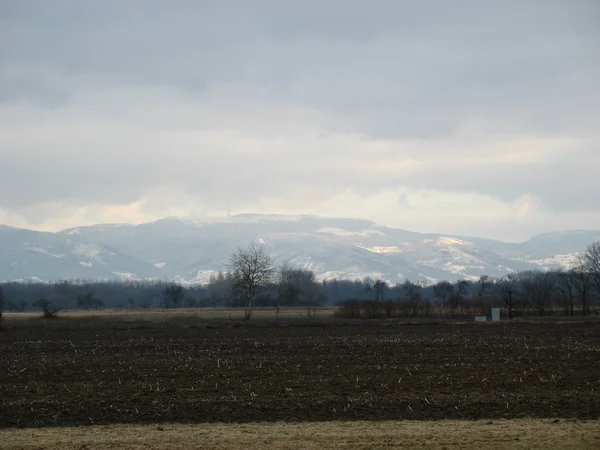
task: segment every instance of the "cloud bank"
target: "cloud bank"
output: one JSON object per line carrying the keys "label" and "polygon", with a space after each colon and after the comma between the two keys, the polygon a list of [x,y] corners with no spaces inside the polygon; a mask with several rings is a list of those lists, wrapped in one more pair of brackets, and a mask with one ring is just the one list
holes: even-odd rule
{"label": "cloud bank", "polygon": [[0,223],[46,230],[103,222],[142,222],[170,215],[224,215],[229,206],[233,213],[299,213],[366,218],[395,227],[519,240],[544,231],[572,228],[600,228],[600,130],[600,57],[600,6],[594,0],[567,2],[387,1],[221,2],[173,1],[83,2],[4,1],[0,12]]}

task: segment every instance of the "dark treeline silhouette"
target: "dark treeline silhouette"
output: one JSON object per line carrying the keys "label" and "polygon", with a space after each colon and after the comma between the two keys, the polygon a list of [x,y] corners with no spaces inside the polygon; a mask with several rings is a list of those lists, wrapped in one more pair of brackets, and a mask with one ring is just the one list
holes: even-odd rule
{"label": "dark treeline silhouette", "polygon": [[341,305],[338,314],[344,317],[415,317],[420,316],[489,314],[492,307],[506,307],[510,297],[515,315],[543,316],[548,315],[594,315],[599,313],[600,281],[600,243],[596,242],[567,270],[546,271],[536,270],[512,272],[501,278],[482,276],[477,280],[441,281],[433,285],[426,286],[421,282],[406,281],[392,286],[380,279],[318,281],[312,271],[285,263],[278,267],[274,266],[273,259],[263,248],[254,243],[232,255],[227,271],[212,275],[206,285],[186,285],[165,281],[109,281],[63,280],[53,283],[31,282],[5,282],[0,287],[0,309],[11,311],[42,310],[46,316],[61,309],[143,308],[244,307],[249,319],[252,307],[307,307],[329,305]]}

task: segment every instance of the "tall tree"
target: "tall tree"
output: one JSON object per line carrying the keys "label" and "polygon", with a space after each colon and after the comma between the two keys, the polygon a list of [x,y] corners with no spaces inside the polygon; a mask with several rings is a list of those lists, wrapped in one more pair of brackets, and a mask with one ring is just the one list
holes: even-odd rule
{"label": "tall tree", "polygon": [[229,303],[231,299],[232,287],[232,278],[230,272],[219,272],[216,274],[211,274],[207,288],[208,297],[213,307],[222,306]]}
{"label": "tall tree", "polygon": [[600,241],[596,241],[589,246],[583,256],[583,259],[585,268],[589,274],[591,282],[598,293],[600,294]]}
{"label": "tall tree", "polygon": [[3,312],[6,306],[7,301],[6,299],[2,285],[0,285],[0,329],[2,326],[2,324],[1,324]]}
{"label": "tall tree", "polygon": [[86,311],[91,308],[97,309],[104,306],[104,302],[94,297],[94,293],[88,292],[85,294],[79,295],[77,298],[77,307],[83,307]]}
{"label": "tall tree", "polygon": [[446,281],[441,281],[433,286],[434,295],[442,300],[442,307],[444,307],[448,301],[452,296],[454,291],[454,287],[450,282]]}
{"label": "tall tree", "polygon": [[573,265],[572,269],[574,285],[578,292],[582,306],[582,314],[585,316],[590,314],[589,301],[589,297],[592,286],[592,278],[586,263],[585,257],[582,257]]}
{"label": "tall tree", "polygon": [[368,276],[367,276],[363,278],[362,283],[364,287],[364,293],[369,294],[373,293],[374,284],[374,280]]}
{"label": "tall tree", "polygon": [[410,301],[417,302],[421,299],[421,291],[422,287],[419,283],[415,283],[407,279],[401,286],[402,289],[407,297],[408,297]]}
{"label": "tall tree", "polygon": [[173,283],[166,286],[163,291],[163,305],[167,308],[177,308],[183,304],[185,297],[185,288],[179,284]]}
{"label": "tall tree", "polygon": [[299,304],[311,306],[319,303],[319,293],[314,272],[309,270],[292,266],[289,262],[285,262],[278,268],[277,281],[277,306],[284,304],[290,305],[293,304]]}
{"label": "tall tree", "polygon": [[375,298],[375,300],[380,301],[385,299],[385,297],[386,291],[388,287],[388,283],[386,281],[379,279],[378,279],[374,282],[373,287]]}
{"label": "tall tree", "polygon": [[576,286],[575,273],[574,268],[566,271],[562,271],[562,270],[558,272],[558,286],[561,292],[565,298],[565,315],[569,315],[568,307],[570,307],[570,315],[573,316],[574,312],[575,294]]}
{"label": "tall tree", "polygon": [[481,275],[479,279],[480,288],[478,294],[481,299],[485,296],[485,291],[489,284],[490,280],[488,275]]}
{"label": "tall tree", "polygon": [[550,300],[553,291],[555,287],[557,278],[555,273],[551,272],[537,271],[526,271],[520,273],[522,285],[530,300],[538,310],[539,315],[543,315]]}
{"label": "tall tree", "polygon": [[237,298],[246,307],[245,316],[249,320],[253,302],[257,296],[267,288],[272,279],[274,271],[274,260],[267,250],[259,244],[255,242],[251,242],[247,249],[239,249],[230,257],[229,266],[233,279],[232,290],[233,288],[233,296]]}

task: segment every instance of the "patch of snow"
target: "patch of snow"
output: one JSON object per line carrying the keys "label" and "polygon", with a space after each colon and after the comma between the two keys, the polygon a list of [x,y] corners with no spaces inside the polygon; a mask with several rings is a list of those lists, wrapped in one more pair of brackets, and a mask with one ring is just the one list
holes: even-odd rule
{"label": "patch of snow", "polygon": [[26,283],[42,283],[47,284],[51,283],[47,281],[40,278],[36,276],[29,276],[31,277],[23,278],[18,278],[7,280],[0,280],[1,281],[5,282]]}
{"label": "patch of snow", "polygon": [[403,253],[407,251],[409,244],[405,242],[404,248],[400,248],[396,246],[374,246],[370,247],[362,246],[356,246],[373,253],[380,254],[392,254]]}
{"label": "patch of snow", "polygon": [[574,253],[570,254],[558,254],[551,257],[536,260],[532,260],[526,261],[535,264],[545,269],[549,269],[558,267],[566,269],[571,268],[581,254],[582,253]]}
{"label": "patch of snow", "polygon": [[79,263],[81,266],[90,268],[94,266],[93,265],[91,262],[87,262],[81,261]]}
{"label": "patch of snow", "polygon": [[77,244],[73,250],[72,253],[78,256],[84,256],[88,258],[88,259],[92,259],[100,263],[105,264],[100,255],[102,248],[97,245],[92,244],[88,245],[84,244]]}
{"label": "patch of snow", "polygon": [[339,271],[327,271],[316,275],[317,281],[324,281],[336,279],[339,280],[348,280],[353,281],[358,280],[362,280],[367,277],[369,277],[374,280],[379,279],[383,279],[382,273],[378,272],[361,272],[349,270],[343,270]]}
{"label": "patch of snow", "polygon": [[220,272],[213,270],[198,270],[196,276],[188,283],[194,284],[198,284],[205,285],[209,283],[211,275],[212,276],[216,276]]}
{"label": "patch of snow", "polygon": [[123,280],[132,281],[137,279],[134,273],[124,272],[111,272],[115,275],[116,275]]}
{"label": "patch of snow", "polygon": [[153,265],[156,266],[154,267],[161,269],[165,267],[166,267],[166,263],[157,263]]}
{"label": "patch of snow", "polygon": [[52,253],[45,249],[40,247],[31,247],[27,246],[26,248],[27,250],[32,252],[41,254],[59,259],[65,257],[65,255],[63,254],[58,254]]}
{"label": "patch of snow", "polygon": [[316,273],[322,269],[322,265],[317,263],[309,256],[303,255],[304,256],[299,256],[291,259],[290,262],[293,267],[295,267],[307,270],[311,270]]}
{"label": "patch of snow", "polygon": [[475,246],[472,243],[455,238],[449,237],[441,237],[436,240],[436,245],[439,246],[445,245],[446,246],[462,245],[463,246]]}
{"label": "patch of snow", "polygon": [[450,262],[448,262],[443,264],[440,268],[445,271],[456,275],[460,275],[464,274],[464,273],[467,268],[466,266],[458,265],[454,265]]}
{"label": "patch of snow", "polygon": [[81,234],[81,229],[79,228],[75,228],[65,231],[64,233],[68,235],[76,235]]}
{"label": "patch of snow", "polygon": [[421,273],[419,273],[419,275],[427,284],[425,285],[433,285],[439,282],[440,280],[437,278],[429,276],[427,276]]}

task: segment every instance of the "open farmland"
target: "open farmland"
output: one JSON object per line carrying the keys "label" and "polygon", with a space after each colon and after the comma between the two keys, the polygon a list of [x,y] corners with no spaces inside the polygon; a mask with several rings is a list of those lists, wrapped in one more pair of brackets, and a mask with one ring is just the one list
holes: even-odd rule
{"label": "open farmland", "polygon": [[291,423],[277,422],[242,424],[237,423],[133,425],[96,425],[73,427],[19,428],[0,429],[0,440],[3,450],[79,450],[84,449],[159,450],[226,449],[230,450],[273,449],[299,449],[314,450],[327,448],[346,449],[418,448],[437,449],[457,448],[466,449],[504,449],[508,448],[545,449],[553,448],[586,449],[600,449],[600,428],[597,421],[546,419],[531,419],[503,420],[446,420],[433,422],[425,421],[403,421],[301,422]]}
{"label": "open farmland", "polygon": [[337,326],[333,320],[302,326],[278,326],[274,323],[232,323],[225,321],[210,323],[131,326],[103,321],[80,326],[67,322],[52,326],[39,323],[8,328],[0,334],[0,427],[61,426],[128,423],[298,421],[429,419],[562,418],[596,419],[600,414],[600,325],[592,322],[584,323],[419,324],[366,324],[359,321],[353,326]]}

